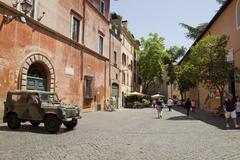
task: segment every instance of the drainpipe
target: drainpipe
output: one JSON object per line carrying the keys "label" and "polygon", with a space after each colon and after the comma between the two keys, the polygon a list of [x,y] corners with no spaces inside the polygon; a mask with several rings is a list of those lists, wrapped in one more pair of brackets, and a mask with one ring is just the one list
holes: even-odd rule
{"label": "drainpipe", "polygon": [[109,85],[110,87],[112,83],[111,80],[112,82],[111,75],[111,69],[112,71],[111,64],[112,66],[111,62],[112,54],[111,56],[112,46],[112,42],[111,44],[112,40],[112,35],[110,31],[110,35],[108,36],[110,36],[109,41]]}
{"label": "drainpipe", "polygon": [[106,94],[107,91],[107,87],[106,89],[107,83],[106,81],[107,77],[106,79],[107,73],[107,62],[105,59],[105,70],[104,83],[104,96],[103,109],[104,107],[107,95],[107,92]]}
{"label": "drainpipe", "polygon": [[[82,43],[84,47],[85,45],[85,20],[86,16],[85,18],[86,6],[86,0],[83,0],[83,20],[82,25],[83,23],[82,30]],[[84,48],[82,48],[81,51],[81,80],[83,80],[83,52]]]}
{"label": "drainpipe", "polygon": [[[79,92],[82,92],[83,96],[82,97],[82,110],[84,107],[84,88],[83,90],[84,86],[84,81],[81,85],[81,81],[83,80],[83,66],[84,66],[83,64],[84,60],[83,62],[84,47],[81,48],[81,53],[80,58],[81,56],[80,61],[80,72],[81,70],[80,79],[80,86],[82,86],[82,91]],[[83,16],[82,25],[83,23],[82,28],[82,40],[81,38],[83,46],[85,46],[85,16],[86,0],[83,0]]]}

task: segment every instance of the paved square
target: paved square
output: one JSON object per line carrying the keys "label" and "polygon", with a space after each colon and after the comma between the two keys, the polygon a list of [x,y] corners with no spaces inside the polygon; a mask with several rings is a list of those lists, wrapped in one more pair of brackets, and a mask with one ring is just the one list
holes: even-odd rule
{"label": "paved square", "polygon": [[34,128],[28,123],[22,125],[20,129],[16,131],[10,131],[5,124],[0,124],[0,160],[6,160],[10,159],[15,160],[29,160],[38,159],[57,160],[61,159],[76,160],[143,160],[167,160],[171,159],[178,160],[186,159],[207,160],[233,159],[240,160],[240,130],[233,129],[225,130],[223,118],[214,117],[209,114],[197,113],[190,118],[186,118],[182,112],[185,111],[179,107],[171,112],[164,108],[163,119],[156,119],[156,112],[152,109],[121,110],[116,112],[100,112],[83,114],[83,119],[79,120],[78,126],[73,131],[68,131],[62,126],[60,133],[52,135],[45,132],[42,123],[40,127]]}

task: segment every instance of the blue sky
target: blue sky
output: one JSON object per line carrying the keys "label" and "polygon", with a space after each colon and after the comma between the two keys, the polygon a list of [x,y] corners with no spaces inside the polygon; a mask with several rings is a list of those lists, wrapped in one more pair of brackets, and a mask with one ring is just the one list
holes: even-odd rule
{"label": "blue sky", "polygon": [[216,13],[220,6],[215,0],[119,0],[117,1],[111,0],[111,11],[114,11],[122,16],[124,20],[128,20],[129,26],[130,31],[134,34],[136,38],[144,37],[147,38],[149,33],[157,33],[161,36],[165,38],[165,43],[167,47],[175,45],[180,46],[190,47],[193,41],[189,40],[185,38],[185,34],[186,30],[178,24],[182,22],[191,25],[195,26],[201,23],[205,22],[209,22]]}

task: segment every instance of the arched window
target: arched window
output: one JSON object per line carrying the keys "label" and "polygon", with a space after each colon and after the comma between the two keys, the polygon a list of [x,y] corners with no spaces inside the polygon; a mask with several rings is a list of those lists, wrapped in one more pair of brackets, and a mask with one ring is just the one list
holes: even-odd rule
{"label": "arched window", "polygon": [[240,0],[238,0],[236,8],[236,17],[237,29],[240,30]]}

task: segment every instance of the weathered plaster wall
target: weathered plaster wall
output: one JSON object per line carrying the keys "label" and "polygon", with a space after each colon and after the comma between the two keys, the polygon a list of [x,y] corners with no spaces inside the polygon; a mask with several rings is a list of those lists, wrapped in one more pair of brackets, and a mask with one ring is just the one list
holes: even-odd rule
{"label": "weathered plaster wall", "polygon": [[[100,17],[100,13],[96,11],[93,7],[93,6],[88,3],[87,2],[86,9],[85,30],[85,45],[87,46],[94,51],[98,53],[99,51],[99,34],[103,34],[104,39],[104,43],[103,56],[109,58],[109,24],[107,20],[101,16]],[[91,17],[95,17],[94,19]]]}
{"label": "weathered plaster wall", "polygon": [[[118,102],[119,102],[118,106],[120,107],[122,106],[121,101],[122,103],[122,88],[121,90],[122,82],[121,65],[122,61],[121,50],[121,40],[115,37],[118,35],[115,35],[113,32],[111,35],[110,47],[111,46],[110,52],[111,56],[111,62],[110,69],[111,77],[110,89],[110,91],[113,83],[118,84],[119,88],[119,97]],[[116,61],[116,65],[114,62],[114,53],[115,51],[117,56]]]}

